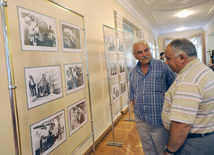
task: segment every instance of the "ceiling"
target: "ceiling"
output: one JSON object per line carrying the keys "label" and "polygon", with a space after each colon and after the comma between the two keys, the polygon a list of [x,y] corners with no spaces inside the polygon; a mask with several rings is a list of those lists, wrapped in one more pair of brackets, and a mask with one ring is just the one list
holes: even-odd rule
{"label": "ceiling", "polygon": [[[175,29],[182,27],[185,28],[181,31],[185,31],[197,29],[202,29],[206,30],[209,26],[211,24],[214,22],[214,0],[117,0],[117,2],[134,16],[144,25],[151,31],[156,35],[175,32],[177,31]],[[177,14],[182,11],[192,11],[192,14],[185,18],[181,18],[174,16]]]}

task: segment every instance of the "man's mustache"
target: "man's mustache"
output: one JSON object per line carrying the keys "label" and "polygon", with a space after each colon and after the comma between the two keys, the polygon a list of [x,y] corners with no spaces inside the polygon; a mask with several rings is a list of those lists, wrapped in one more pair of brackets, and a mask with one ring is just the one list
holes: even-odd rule
{"label": "man's mustache", "polygon": [[149,58],[149,56],[144,56],[146,57],[142,57],[142,61],[143,60],[147,58]]}

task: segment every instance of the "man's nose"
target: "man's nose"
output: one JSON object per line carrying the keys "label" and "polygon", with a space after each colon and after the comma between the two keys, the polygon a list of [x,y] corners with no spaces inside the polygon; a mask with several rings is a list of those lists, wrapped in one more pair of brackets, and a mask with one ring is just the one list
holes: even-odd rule
{"label": "man's nose", "polygon": [[143,57],[147,55],[146,54],[143,50],[142,52],[142,55]]}

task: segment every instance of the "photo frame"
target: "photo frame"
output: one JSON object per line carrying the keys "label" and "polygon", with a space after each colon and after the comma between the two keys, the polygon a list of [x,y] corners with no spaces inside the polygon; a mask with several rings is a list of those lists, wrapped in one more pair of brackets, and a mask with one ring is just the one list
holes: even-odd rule
{"label": "photo frame", "polygon": [[25,79],[26,95],[27,99],[27,103],[28,109],[38,106],[51,101],[59,98],[62,97],[62,91],[61,74],[61,70],[59,65],[55,65],[57,66],[50,66],[30,67],[25,67],[24,69]]}
{"label": "photo frame", "polygon": [[68,64],[64,65],[64,70],[66,86],[66,94],[69,94],[75,91],[77,91],[83,88],[85,88],[84,70],[84,68],[83,63],[78,63],[80,64]]}
{"label": "photo frame", "polygon": [[81,32],[81,28],[72,24],[66,22],[60,21],[60,26],[62,42],[62,50],[65,52],[82,52],[82,43]]}
{"label": "photo frame", "polygon": [[115,83],[117,84],[112,85],[112,101],[114,102],[120,97],[119,93],[120,95],[119,90],[119,83]]}
{"label": "photo frame", "polygon": [[105,37],[107,38],[107,48],[109,53],[116,53],[116,42],[114,37],[109,36]]}
{"label": "photo frame", "polygon": [[124,80],[120,82],[121,97],[122,96],[127,92],[127,87],[126,80]]}
{"label": "photo frame", "polygon": [[123,60],[118,60],[119,68],[119,73],[120,75],[125,73],[125,61]]}
{"label": "photo frame", "polygon": [[69,132],[69,136],[71,136],[73,134],[88,122],[87,114],[87,110],[86,99],[84,99],[80,101],[71,105],[67,108],[68,118]]}
{"label": "photo frame", "polygon": [[117,76],[118,75],[117,62],[118,61],[109,61],[110,65],[110,77],[113,78]]}
{"label": "photo frame", "polygon": [[66,140],[66,135],[65,118],[65,114],[64,110],[62,110],[42,120],[37,122],[30,126],[31,135],[32,153],[34,155],[46,155],[51,152]]}
{"label": "photo frame", "polygon": [[124,53],[124,46],[123,39],[121,39],[117,38],[117,52],[120,53]]}
{"label": "photo frame", "polygon": [[58,44],[57,35],[56,20],[53,18],[27,9],[17,6],[18,12],[18,16],[20,32],[21,44],[22,50],[35,51],[58,51]]}

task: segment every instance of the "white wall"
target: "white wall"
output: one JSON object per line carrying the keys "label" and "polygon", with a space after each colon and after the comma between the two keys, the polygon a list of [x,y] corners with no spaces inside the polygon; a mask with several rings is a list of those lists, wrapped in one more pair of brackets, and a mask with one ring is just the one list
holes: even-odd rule
{"label": "white wall", "polygon": [[[207,52],[210,48],[211,50],[214,49],[214,35],[213,37],[214,29],[214,22],[210,27],[206,29],[205,33],[206,45],[206,50]],[[210,55],[209,57],[208,53],[206,53],[207,58],[206,59],[206,63],[209,64],[210,64]]]}

